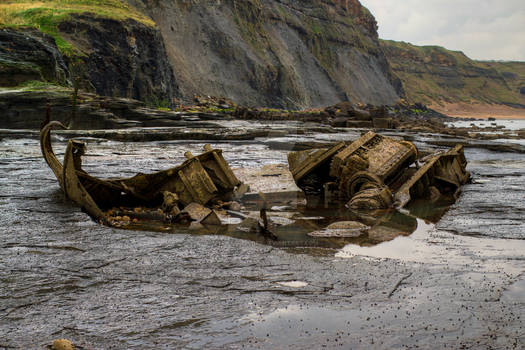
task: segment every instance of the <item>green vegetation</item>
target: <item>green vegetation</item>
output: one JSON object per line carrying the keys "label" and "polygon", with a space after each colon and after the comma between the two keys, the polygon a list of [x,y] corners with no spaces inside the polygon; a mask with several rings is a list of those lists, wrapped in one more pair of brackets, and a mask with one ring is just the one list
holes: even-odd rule
{"label": "green vegetation", "polygon": [[0,91],[11,90],[34,91],[70,91],[73,89],[66,87],[57,85],[52,83],[40,81],[30,80],[32,81],[27,81],[17,86],[13,87],[0,87]]}
{"label": "green vegetation", "polygon": [[456,103],[456,102],[473,103],[524,104],[525,100],[519,93],[519,87],[525,80],[525,63],[499,62],[482,62],[472,60],[461,52],[448,50],[438,46],[416,46],[408,43],[382,40],[381,46],[394,72],[402,81],[409,102],[429,104]]}
{"label": "green vegetation", "polygon": [[170,106],[170,102],[166,99],[162,99],[157,97],[158,96],[151,96],[149,101],[146,101],[146,105],[151,108],[152,108],[165,111],[167,110],[171,110]]}
{"label": "green vegetation", "polygon": [[525,86],[525,62],[502,62],[484,61],[478,63],[482,64],[482,65],[495,70],[502,75],[505,81],[512,91],[518,91]]}
{"label": "green vegetation", "polygon": [[153,26],[154,22],[129,5],[125,1],[117,0],[10,0],[3,0],[0,4],[0,27],[18,27],[27,26],[34,27],[51,36],[54,38],[59,49],[64,54],[70,56],[80,55],[80,52],[60,36],[57,27],[58,23],[67,19],[71,14],[88,12],[94,15],[121,20],[129,19],[133,19],[146,25]]}
{"label": "green vegetation", "polygon": [[241,35],[245,41],[251,45],[261,58],[263,58],[267,55],[265,51],[268,45],[268,39],[267,34],[262,25],[261,19],[262,17],[262,6],[259,0],[241,0],[243,1],[229,0],[233,2],[233,13],[234,17],[233,19],[238,28]]}
{"label": "green vegetation", "polygon": [[211,106],[203,109],[204,112],[211,113],[232,113],[236,110],[235,109],[234,107],[228,108],[220,108]]}

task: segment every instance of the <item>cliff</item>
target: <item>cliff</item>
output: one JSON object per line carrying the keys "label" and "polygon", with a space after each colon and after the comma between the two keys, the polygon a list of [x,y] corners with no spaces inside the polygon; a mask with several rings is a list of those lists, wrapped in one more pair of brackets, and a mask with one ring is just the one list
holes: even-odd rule
{"label": "cliff", "polygon": [[242,104],[294,108],[318,107],[348,100],[381,104],[394,102],[401,91],[397,91],[386,60],[379,46],[374,17],[356,0],[345,1],[329,0],[243,0],[201,1],[146,0],[133,3],[152,17],[162,33],[172,67],[183,96],[202,94],[228,97]]}
{"label": "cliff", "polygon": [[416,46],[408,43],[382,40],[381,45],[393,71],[401,80],[407,99],[411,102],[417,102],[435,105],[458,104],[456,103],[487,105],[498,104],[525,109],[525,62],[490,62],[476,61],[469,58],[461,52],[448,50],[437,46]]}
{"label": "cliff", "polygon": [[119,0],[51,0],[44,2],[36,2],[29,0],[16,0],[0,4],[0,40],[0,86],[9,87],[26,84],[31,84],[35,81],[45,82],[55,85],[70,86],[78,82],[84,90],[107,96],[132,98],[158,105],[167,105],[178,92],[172,69],[168,60],[161,34],[151,19]]}
{"label": "cliff", "polygon": [[[402,93],[399,82],[392,77],[387,61],[379,45],[374,17],[356,0],[217,0],[213,1],[195,0],[79,0],[35,2],[30,0],[18,0],[0,5],[0,26],[15,28],[32,26],[53,37],[71,72],[66,72],[69,84],[79,77],[84,79],[84,87],[103,95],[135,98],[161,105],[170,104],[173,98],[190,99],[195,94],[229,97],[240,104],[292,108],[297,109],[330,105],[343,100],[378,104],[393,103]],[[64,81],[34,73],[27,78],[63,84]],[[11,48],[2,52],[0,47],[0,60]]]}

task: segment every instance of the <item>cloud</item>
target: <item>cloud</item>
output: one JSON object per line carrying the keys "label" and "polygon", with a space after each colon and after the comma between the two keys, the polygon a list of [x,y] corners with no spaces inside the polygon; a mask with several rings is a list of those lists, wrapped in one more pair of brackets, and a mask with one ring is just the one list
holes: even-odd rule
{"label": "cloud", "polygon": [[525,0],[519,0],[362,0],[362,4],[368,8],[376,18],[379,28],[379,36],[384,39],[389,39],[410,42],[417,45],[436,45],[443,46],[449,49],[462,51],[470,57],[475,59],[490,60],[516,60],[525,61]]}

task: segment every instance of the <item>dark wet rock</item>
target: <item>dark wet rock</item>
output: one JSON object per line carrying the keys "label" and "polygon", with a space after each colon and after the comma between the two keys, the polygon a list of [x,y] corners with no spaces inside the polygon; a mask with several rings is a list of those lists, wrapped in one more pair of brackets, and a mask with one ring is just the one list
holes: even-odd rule
{"label": "dark wet rock", "polygon": [[373,120],[373,126],[374,128],[385,129],[392,129],[394,125],[394,124],[391,118],[383,118],[375,117]]}
{"label": "dark wet rock", "polygon": [[0,86],[8,87],[17,86],[28,81],[46,81],[64,84],[68,84],[69,71],[57,47],[53,38],[35,29],[26,28],[18,30],[9,28],[0,29]]}
{"label": "dark wet rock", "polygon": [[347,123],[349,122],[348,117],[335,117],[330,124],[331,126],[336,127],[347,127]]}
{"label": "dark wet rock", "polygon": [[346,123],[346,127],[355,128],[372,128],[373,126],[373,125],[372,121],[364,120],[348,120]]}
{"label": "dark wet rock", "polygon": [[350,116],[352,116],[356,119],[362,121],[366,121],[371,120],[371,114],[369,111],[360,109],[354,109]]}
{"label": "dark wet rock", "polygon": [[440,146],[445,146],[449,147],[455,144],[460,143],[466,148],[477,148],[506,153],[508,152],[513,153],[525,153],[525,146],[518,144],[512,143],[488,142],[477,140],[471,140],[451,139],[447,140],[441,139],[436,140],[431,140],[427,142],[430,144]]}
{"label": "dark wet rock", "polygon": [[3,128],[12,129],[38,129],[46,114],[46,105],[49,103],[51,118],[61,122],[73,129],[105,129],[124,128],[140,126],[148,127],[161,126],[178,126],[182,114],[167,110],[167,111],[145,107],[143,102],[131,99],[102,97],[93,94],[83,93],[79,94],[76,113],[73,119],[72,90],[66,89],[51,90],[31,91],[12,90],[0,92],[0,116]]}
{"label": "dark wet rock", "polygon": [[172,105],[172,99],[178,92],[172,69],[168,61],[165,47],[161,34],[156,28],[147,26],[131,19],[122,21],[85,14],[70,14],[66,20],[58,23],[59,34],[76,47],[84,51],[85,56],[79,56],[85,65],[84,77],[99,95],[124,97],[144,101],[154,105]]}
{"label": "dark wet rock", "polygon": [[228,114],[220,113],[199,113],[198,115],[200,120],[222,120],[233,119],[233,116]]}

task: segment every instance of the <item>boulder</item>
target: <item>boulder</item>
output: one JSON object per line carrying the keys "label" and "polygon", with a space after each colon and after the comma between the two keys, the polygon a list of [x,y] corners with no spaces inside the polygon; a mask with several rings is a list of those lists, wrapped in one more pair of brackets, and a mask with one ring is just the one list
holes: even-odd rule
{"label": "boulder", "polygon": [[375,117],[373,120],[373,124],[374,128],[385,129],[389,129],[393,128],[392,118],[383,118]]}
{"label": "boulder", "polygon": [[371,120],[371,113],[365,110],[356,108],[357,109],[354,109],[350,115],[351,116],[358,120],[363,120],[368,121],[366,120]]}
{"label": "boulder", "polygon": [[373,123],[372,121],[364,120],[347,120],[346,125],[346,127],[355,128],[371,128],[373,127]]}

